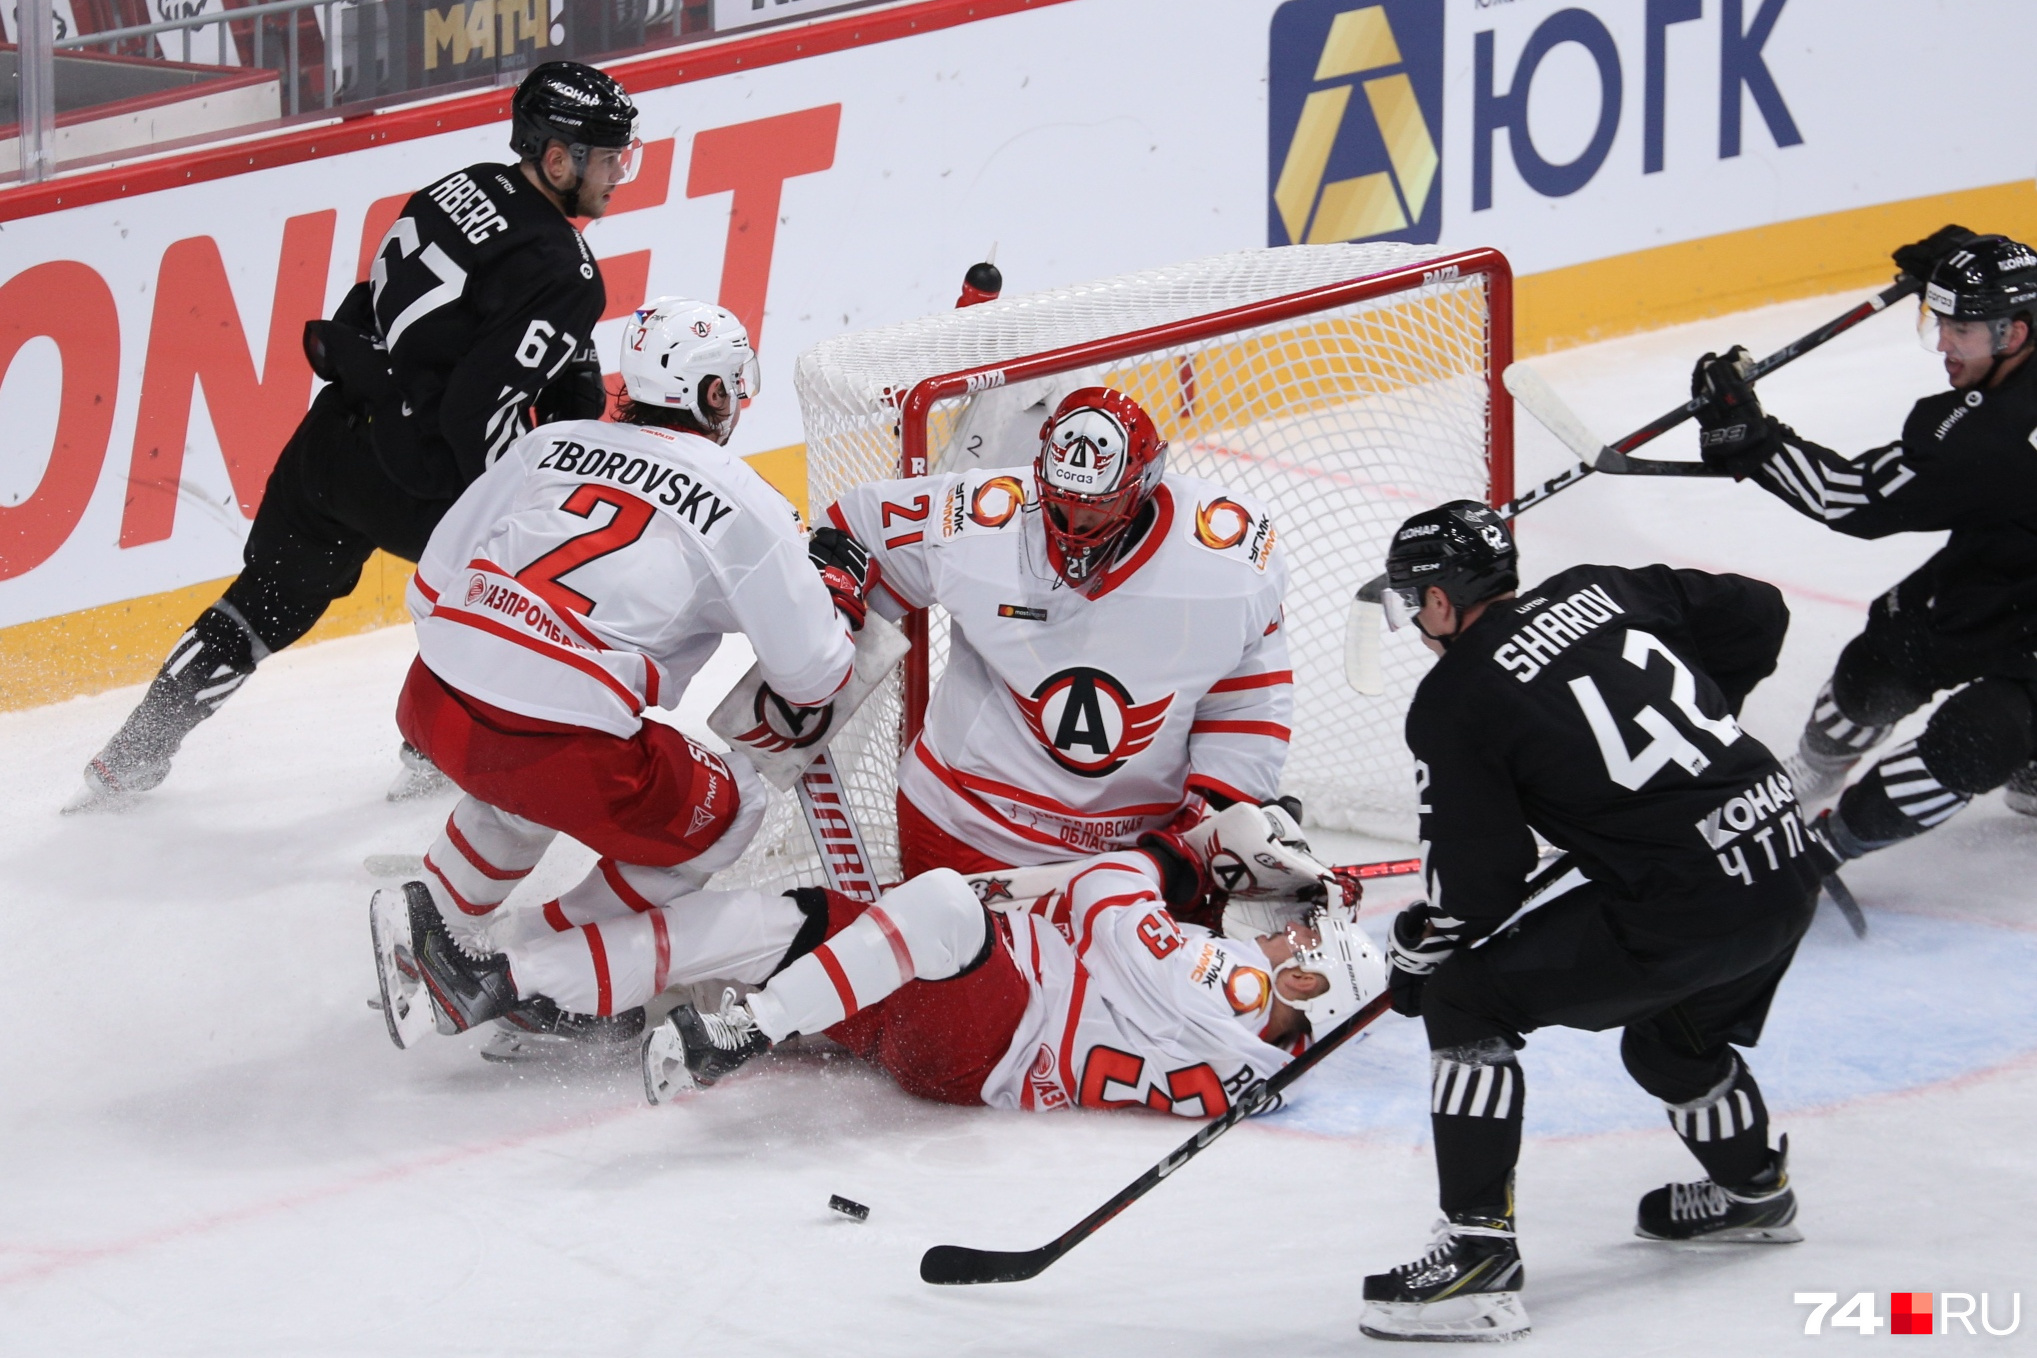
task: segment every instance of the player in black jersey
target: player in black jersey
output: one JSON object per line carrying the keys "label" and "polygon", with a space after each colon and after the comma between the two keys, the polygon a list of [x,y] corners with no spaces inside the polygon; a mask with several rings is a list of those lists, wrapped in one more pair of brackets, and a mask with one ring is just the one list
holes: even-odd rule
{"label": "player in black jersey", "polygon": [[512,103],[512,144],[520,163],[469,165],[413,195],[379,246],[367,281],[350,290],[330,320],[307,324],[304,346],[314,369],[327,383],[277,459],[248,537],[241,574],[180,638],[140,705],[85,770],[85,787],[66,810],[104,806],[161,783],[182,740],[250,675],[262,659],[305,635],[332,601],[351,593],[374,548],[414,562],[443,513],[474,478],[537,419],[596,418],[605,407],[600,368],[589,338],[606,305],[601,273],[571,217],[600,217],[616,187],[633,177],[638,154],[633,103],[614,79],[576,62],[537,66],[521,83]]}
{"label": "player in black jersey", "polygon": [[1917,738],[1896,746],[1844,794],[1825,822],[1840,857],[1851,858],[1930,829],[1953,816],[1978,794],[2008,783],[2007,802],[2026,814],[2037,814],[2037,515],[2037,367],[2031,360],[2037,300],[2037,253],[2015,241],[1949,227],[1894,254],[1903,271],[1928,280],[1922,316],[1927,346],[1943,354],[1952,389],[1917,401],[1898,440],[1849,460],[1807,441],[1762,411],[1745,380],[1744,350],[1701,359],[1693,376],[1693,394],[1709,400],[1699,417],[1704,458],[1770,491],[1799,512],[1849,536],[1875,538],[1906,531],[1951,530],[1946,546],[1872,605],[1865,631],[1846,647],[1814,706],[1790,770],[1806,803],[1835,792],[1858,760],[1888,737],[1895,724],[1943,690],[1954,689]]}
{"label": "player in black jersey", "polygon": [[[1482,505],[1462,500],[1410,518],[1397,532],[1388,556],[1388,619],[1417,626],[1439,659],[1417,689],[1405,727],[1416,765],[1428,897],[1396,918],[1389,953],[1395,1008],[1424,1018],[1432,1054],[1432,1123],[1445,1228],[1427,1257],[1365,1281],[1365,1333],[1385,1338],[1493,1340],[1526,1331],[1511,1193],[1525,1094],[1516,1052],[1535,1027],[1623,1028],[1622,1056],[1635,1081],[1666,1104],[1671,1124],[1709,1175],[1643,1196],[1636,1232],[1653,1239],[1798,1240],[1783,1150],[1770,1149],[1762,1094],[1734,1049],[1757,1041],[1771,998],[1811,917],[1822,863],[1782,767],[1734,718],[1751,688],[1774,669],[1789,617],[1778,590],[1757,580],[1664,567],[1576,566],[1517,596],[1517,555],[1503,520]],[[1538,873],[1536,834],[1562,853]]]}

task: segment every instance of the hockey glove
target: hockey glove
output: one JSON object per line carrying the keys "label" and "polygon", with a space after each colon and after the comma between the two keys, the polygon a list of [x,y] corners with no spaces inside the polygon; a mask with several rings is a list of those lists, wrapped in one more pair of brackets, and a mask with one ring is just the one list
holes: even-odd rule
{"label": "hockey glove", "polygon": [[310,367],[317,376],[340,387],[349,403],[362,410],[378,403],[402,398],[394,379],[387,351],[377,337],[335,320],[312,320],[304,326],[303,347]]}
{"label": "hockey glove", "polygon": [[1457,949],[1459,937],[1453,926],[1459,922],[1440,915],[1425,900],[1407,907],[1395,919],[1389,935],[1387,958],[1389,965],[1388,985],[1392,1009],[1406,1017],[1420,1016],[1422,992],[1429,976]]}
{"label": "hockey glove", "polygon": [[1956,224],[1948,224],[1924,239],[1898,248],[1892,254],[1893,261],[1901,271],[1920,282],[1928,282],[1937,264],[1976,237],[1976,233]]}
{"label": "hockey glove", "polygon": [[536,419],[539,424],[576,419],[599,420],[606,411],[607,395],[598,361],[576,361],[570,363],[538,393],[535,401]]}
{"label": "hockey glove", "polygon": [[850,534],[830,526],[814,529],[808,540],[809,558],[817,569],[835,604],[853,630],[860,631],[867,613],[867,593],[878,581],[880,570],[870,559],[866,548]]}
{"label": "hockey glove", "polygon": [[1150,856],[1159,868],[1161,875],[1161,894],[1170,910],[1178,917],[1196,912],[1210,892],[1210,879],[1202,859],[1178,833],[1168,830],[1146,832],[1137,838],[1136,847]]}
{"label": "hockey glove", "polygon": [[1737,346],[1722,355],[1707,353],[1697,362],[1692,375],[1692,396],[1702,403],[1695,416],[1700,427],[1700,451],[1705,464],[1726,470],[1738,481],[1752,474],[1780,445],[1774,421],[1765,415],[1747,377],[1754,360],[1744,347]]}

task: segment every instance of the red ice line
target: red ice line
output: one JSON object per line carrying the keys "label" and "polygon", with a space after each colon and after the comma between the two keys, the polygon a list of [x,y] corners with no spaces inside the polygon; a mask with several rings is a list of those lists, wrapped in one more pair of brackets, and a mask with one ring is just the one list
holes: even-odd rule
{"label": "red ice line", "polygon": [[39,1280],[68,1269],[114,1257],[136,1253],[150,1248],[413,1177],[419,1173],[572,1133],[594,1129],[647,1110],[635,1104],[614,1108],[567,1126],[457,1147],[400,1165],[388,1166],[333,1183],[210,1214],[98,1245],[62,1246],[0,1245],[0,1253],[44,1255],[43,1261],[0,1274],[0,1286]]}

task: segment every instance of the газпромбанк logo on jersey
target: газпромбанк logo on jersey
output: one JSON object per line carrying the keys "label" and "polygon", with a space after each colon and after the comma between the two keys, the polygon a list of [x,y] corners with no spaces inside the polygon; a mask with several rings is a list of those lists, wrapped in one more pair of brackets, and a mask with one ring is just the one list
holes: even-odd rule
{"label": "\u0433\u0430\u0437\u043f\u0440\u043e\u043c\u0431\u0430\u043d\u043a logo on jersey", "polygon": [[1275,11],[1270,28],[1269,93],[1268,240],[1272,246],[1379,239],[1419,243],[1436,243],[1443,225],[1440,182],[1444,72],[1444,4],[1436,0],[1292,0]]}

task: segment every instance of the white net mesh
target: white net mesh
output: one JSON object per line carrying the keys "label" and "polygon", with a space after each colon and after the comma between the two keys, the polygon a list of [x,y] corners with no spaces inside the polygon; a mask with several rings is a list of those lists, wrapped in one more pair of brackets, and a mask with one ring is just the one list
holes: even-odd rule
{"label": "white net mesh", "polygon": [[[1388,533],[1407,515],[1452,498],[1485,499],[1489,486],[1489,282],[1480,274],[1431,281],[1375,298],[1251,328],[1200,327],[1194,335],[1086,371],[1139,399],[1169,441],[1168,468],[1208,478],[1272,504],[1292,572],[1285,613],[1296,682],[1293,736],[1282,788],[1303,798],[1311,823],[1411,839],[1414,829],[1412,768],[1399,729],[1427,656],[1405,634],[1391,637],[1384,648],[1386,696],[1361,699],[1346,686],[1342,670],[1345,619],[1354,588],[1381,569]],[[1406,245],[1369,244],[1253,250],[963,309],[830,340],[800,357],[795,376],[807,437],[809,493],[815,516],[852,484],[900,475],[899,405],[912,385],[925,378],[1016,360],[1417,264],[1435,253]],[[881,875],[896,876],[895,773],[901,705],[898,682],[871,701],[830,747]],[[793,798],[780,798],[744,860],[724,878],[775,884],[818,882],[820,868]],[[936,471],[971,398],[936,403],[928,418],[928,458]],[[946,648],[946,618],[935,613],[925,663],[937,681]]]}

